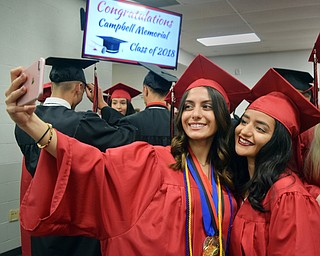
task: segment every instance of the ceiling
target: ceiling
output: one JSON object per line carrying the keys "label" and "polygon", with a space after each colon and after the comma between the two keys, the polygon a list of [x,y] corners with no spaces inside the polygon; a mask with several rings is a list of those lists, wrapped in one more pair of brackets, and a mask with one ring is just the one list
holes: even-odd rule
{"label": "ceiling", "polygon": [[[200,53],[208,57],[232,55],[250,54],[302,50],[311,50],[320,32],[320,0],[136,0],[135,2],[176,12],[183,14],[180,48],[193,55]],[[261,42],[222,46],[216,46],[206,47],[196,41],[197,38],[213,36],[247,33],[255,32],[261,40]]]}

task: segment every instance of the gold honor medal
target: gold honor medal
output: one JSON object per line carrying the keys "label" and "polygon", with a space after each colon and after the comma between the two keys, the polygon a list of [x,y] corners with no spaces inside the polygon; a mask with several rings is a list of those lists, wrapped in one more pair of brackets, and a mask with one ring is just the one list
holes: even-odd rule
{"label": "gold honor medal", "polygon": [[207,236],[203,244],[203,256],[214,256],[219,254],[219,237],[217,236]]}

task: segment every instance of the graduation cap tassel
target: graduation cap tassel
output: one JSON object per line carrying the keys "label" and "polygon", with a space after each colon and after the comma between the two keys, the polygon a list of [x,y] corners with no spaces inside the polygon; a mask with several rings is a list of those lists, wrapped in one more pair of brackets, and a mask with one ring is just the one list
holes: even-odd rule
{"label": "graduation cap tassel", "polygon": [[316,48],[315,46],[313,50],[314,58],[314,62],[313,60],[314,66],[314,84],[313,91],[314,103],[317,108],[319,107],[318,102],[318,79],[317,64],[318,62]]}
{"label": "graduation cap tassel", "polygon": [[95,64],[94,69],[94,91],[93,106],[93,112],[97,112],[98,108],[98,82],[97,71],[96,71],[97,69]]}
{"label": "graduation cap tassel", "polygon": [[320,60],[320,33],[319,33],[313,48],[312,50],[308,61],[311,62],[313,62],[314,74],[313,82],[314,84],[312,92],[313,92],[313,101],[314,105],[318,108],[319,107],[318,98],[319,89],[318,80],[318,72],[317,65]]}
{"label": "graduation cap tassel", "polygon": [[175,99],[174,97],[174,93],[173,89],[174,85],[173,84],[170,91],[171,93],[171,98],[170,115],[170,140],[171,138],[171,141],[174,136],[174,111],[175,113],[174,108]]}

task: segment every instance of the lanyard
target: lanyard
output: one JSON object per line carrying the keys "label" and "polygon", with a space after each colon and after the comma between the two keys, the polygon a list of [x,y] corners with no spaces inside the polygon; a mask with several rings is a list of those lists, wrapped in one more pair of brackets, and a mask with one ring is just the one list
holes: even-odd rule
{"label": "lanyard", "polygon": [[[202,213],[203,217],[203,221],[205,232],[207,236],[213,236],[218,233],[218,229],[217,225],[218,221],[218,210],[219,209],[215,207],[210,197],[211,193],[208,187],[206,185],[205,187],[205,182],[200,175],[200,174],[196,167],[192,164],[194,163],[190,157],[189,155],[187,158],[187,164],[191,174],[197,185],[199,190],[201,201]],[[218,193],[212,193],[212,198],[214,198],[213,202],[214,201],[218,201],[217,196],[218,198]],[[215,182],[212,186],[212,187],[216,186]],[[213,170],[213,165],[211,168],[212,172]]]}
{"label": "lanyard", "polygon": [[[204,191],[208,192],[208,187],[204,187],[206,183],[201,180],[200,175],[203,171],[197,172],[195,166],[198,165],[198,169],[200,167],[197,159],[194,164],[192,157],[188,156],[187,155],[184,173],[184,178],[186,190],[186,204],[187,208],[186,213],[186,256],[192,256],[192,233],[191,222],[192,218],[191,191],[190,186],[189,173],[191,173],[199,188],[202,210],[206,212],[203,215],[203,221],[206,234],[209,235],[219,234],[220,242],[220,246],[222,249],[222,222],[224,210],[224,203],[220,181],[218,175],[217,177],[218,189],[216,186],[214,175],[214,169],[212,165],[211,170],[211,174],[212,188],[211,193],[209,189],[209,195],[212,194],[212,200],[209,200],[208,193],[206,194]],[[226,244],[226,255],[228,255],[228,249],[230,241],[230,232],[232,223],[233,213],[233,208],[231,195],[230,190],[226,188],[228,195],[230,207],[231,212]],[[219,213],[219,219],[214,219],[214,213]],[[219,230],[218,230],[216,223],[219,223]],[[194,155],[191,152],[190,155]],[[192,173],[192,172],[194,172],[194,177]],[[221,229],[221,235],[219,232]]]}

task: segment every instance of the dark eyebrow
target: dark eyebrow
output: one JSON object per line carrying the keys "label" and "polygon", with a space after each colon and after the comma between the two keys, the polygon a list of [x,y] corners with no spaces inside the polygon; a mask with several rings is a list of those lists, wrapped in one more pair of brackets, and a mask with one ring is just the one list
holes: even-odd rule
{"label": "dark eyebrow", "polygon": [[[206,100],[205,100],[200,103],[212,103],[212,100],[210,99]],[[186,100],[185,103],[189,102],[187,103],[192,103],[195,101],[191,100]]]}
{"label": "dark eyebrow", "polygon": [[[269,125],[266,123],[262,121],[257,120],[256,123],[260,124],[261,125],[265,126],[270,129],[271,129]],[[250,117],[248,115],[244,114],[243,113],[243,117],[248,118],[246,119],[250,119]]]}
{"label": "dark eyebrow", "polygon": [[244,114],[243,113],[242,118],[244,117],[248,119],[250,119],[250,117],[248,115]]}
{"label": "dark eyebrow", "polygon": [[258,121],[260,120],[256,121],[258,124],[263,125],[269,128],[270,130],[270,126],[266,123],[262,121]]}

